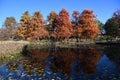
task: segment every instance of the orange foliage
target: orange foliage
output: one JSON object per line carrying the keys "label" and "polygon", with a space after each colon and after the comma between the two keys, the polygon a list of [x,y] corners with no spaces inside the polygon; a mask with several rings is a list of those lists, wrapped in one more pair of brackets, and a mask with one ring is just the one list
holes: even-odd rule
{"label": "orange foliage", "polygon": [[78,36],[81,36],[82,29],[80,27],[79,23],[80,19],[80,15],[79,11],[74,11],[72,15],[73,18],[72,23],[75,31],[74,34],[75,37],[78,38]]}
{"label": "orange foliage", "polygon": [[49,15],[48,17],[47,15],[47,18],[49,23],[49,27],[54,28],[55,26],[55,21],[58,15],[57,14],[55,11],[51,11]]}
{"label": "orange foliage", "polygon": [[80,17],[80,22],[82,30],[82,31],[81,35],[82,33],[81,37],[84,38],[92,38],[97,37],[95,36],[99,33],[99,29],[97,24],[95,20],[95,15],[94,15],[92,10],[89,10],[87,9],[83,11]]}
{"label": "orange foliage", "polygon": [[57,19],[56,20],[57,24],[56,22],[56,27],[54,33],[54,37],[57,38],[67,38],[68,39],[73,33],[74,32],[72,26],[71,22],[69,18],[69,14],[66,9],[62,9],[59,14]]}
{"label": "orange foliage", "polygon": [[21,15],[20,26],[16,31],[17,36],[21,37],[26,39],[28,36],[28,29],[30,20],[30,16],[28,11],[25,11],[23,15],[22,17]]}
{"label": "orange foliage", "polygon": [[39,12],[35,12],[34,15],[33,15],[31,20],[30,23],[29,31],[28,38],[33,40],[39,38],[43,38],[47,36],[48,34],[48,33],[45,29],[44,24],[43,26],[43,21],[42,14]]}

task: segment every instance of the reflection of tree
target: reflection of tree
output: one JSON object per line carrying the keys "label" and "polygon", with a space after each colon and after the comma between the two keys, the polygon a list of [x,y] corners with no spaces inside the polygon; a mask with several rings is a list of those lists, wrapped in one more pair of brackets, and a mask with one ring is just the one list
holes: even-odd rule
{"label": "reflection of tree", "polygon": [[16,60],[13,60],[8,63],[7,64],[7,68],[11,71],[13,71],[18,70],[19,64],[20,63]]}
{"label": "reflection of tree", "polygon": [[[85,72],[87,74],[93,74],[95,72],[96,68],[96,64],[100,58],[101,54],[102,53],[98,52],[96,48],[88,48],[84,49],[79,49],[78,53],[79,53],[78,55],[78,59],[80,63],[81,67],[84,73]],[[80,70],[80,69],[79,68],[79,70]]]}
{"label": "reflection of tree", "polygon": [[41,75],[42,74],[44,70],[44,66],[40,63],[36,62],[35,64],[35,62],[33,63],[31,58],[26,57],[28,58],[24,57],[22,60],[22,65],[24,69],[25,72],[29,75],[31,75],[33,71],[38,74]]}
{"label": "reflection of tree", "polygon": [[[49,54],[49,52],[47,50],[43,49],[42,50],[36,49],[32,49],[29,51],[30,57],[33,59],[30,59],[34,62],[38,62],[37,61],[39,62],[44,62],[46,58]],[[45,63],[43,63],[43,64],[44,64]]]}
{"label": "reflection of tree", "polygon": [[96,64],[99,59],[100,59],[101,53],[100,53],[95,49],[97,48],[87,48],[83,49],[85,48],[80,48],[76,50],[76,49],[69,48],[69,49],[67,48],[63,48],[65,49],[58,49],[51,55],[54,56],[51,60],[48,60],[52,63],[51,65],[51,69],[54,71],[62,71],[64,73],[69,74],[71,73],[72,65],[74,65],[73,62],[75,62],[77,60],[78,62],[74,69],[76,72],[80,72],[82,70],[87,74],[91,74],[95,72],[96,68]]}
{"label": "reflection of tree", "polygon": [[[59,61],[59,64],[57,63],[59,67],[60,70],[64,73],[65,73],[69,74],[71,71],[71,66],[73,62],[75,59],[75,55],[73,51],[70,49],[62,48],[57,50],[52,54],[56,56]],[[57,67],[57,69],[58,69],[58,68]]]}
{"label": "reflection of tree", "polygon": [[[32,75],[33,72],[39,75],[43,75],[46,65],[46,63],[48,67],[48,63],[50,68],[53,72],[54,73],[61,72],[68,75],[72,72],[73,69],[77,74],[77,72],[81,72],[82,71],[87,74],[93,74],[95,72],[96,68],[96,64],[99,59],[100,59],[101,53],[97,51],[98,50],[94,47],[90,48],[76,48],[78,49],[74,48],[58,48],[52,51],[51,49],[50,51],[43,49],[31,49],[28,51],[29,57],[23,57],[20,59],[20,63],[16,61],[13,62],[8,64],[8,68],[11,70],[14,70],[18,68],[19,64],[21,63],[25,72],[29,75]],[[77,64],[75,66],[74,62],[76,62],[77,60]],[[72,67],[73,66],[75,67]]]}
{"label": "reflection of tree", "polygon": [[120,73],[120,47],[118,46],[107,46],[109,47],[105,47],[104,52],[106,54],[109,59],[117,65],[117,66],[116,70],[117,68]]}
{"label": "reflection of tree", "polygon": [[32,74],[32,70],[33,71],[38,74],[41,75],[43,74],[45,67],[45,60],[48,55],[49,55],[48,51],[44,50],[40,51],[42,50],[36,49],[32,49],[30,50],[29,51],[30,57],[24,57],[20,60],[22,60],[22,64],[25,71],[26,72],[30,75]]}

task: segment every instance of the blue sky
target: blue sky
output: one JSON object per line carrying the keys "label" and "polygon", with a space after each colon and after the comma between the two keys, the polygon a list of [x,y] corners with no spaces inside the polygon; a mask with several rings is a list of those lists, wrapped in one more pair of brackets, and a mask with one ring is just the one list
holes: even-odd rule
{"label": "blue sky", "polygon": [[77,11],[81,12],[85,9],[89,9],[94,10],[94,14],[98,16],[97,17],[101,22],[105,23],[109,17],[110,18],[112,16],[113,12],[117,10],[118,9],[120,9],[120,0],[0,0],[0,27],[1,27],[4,22],[6,18],[7,17],[14,16],[18,23],[20,19],[20,18],[22,15],[26,10],[29,11],[29,12],[32,16],[35,11],[40,11],[43,15],[43,17],[45,20],[51,11],[57,11],[55,12],[59,13],[59,11],[63,8],[67,9],[69,11],[70,15],[72,14],[74,10],[79,10]]}

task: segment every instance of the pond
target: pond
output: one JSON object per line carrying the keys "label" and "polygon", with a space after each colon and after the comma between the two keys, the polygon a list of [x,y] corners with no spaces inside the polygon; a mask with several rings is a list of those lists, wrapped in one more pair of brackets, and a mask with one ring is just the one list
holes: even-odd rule
{"label": "pond", "polygon": [[14,59],[8,62],[1,65],[0,68],[0,80],[120,80],[120,47],[118,46],[84,46],[63,48],[57,47],[56,48],[55,46],[48,49],[45,49],[33,48],[28,51],[28,53],[23,56],[19,57],[21,58]]}

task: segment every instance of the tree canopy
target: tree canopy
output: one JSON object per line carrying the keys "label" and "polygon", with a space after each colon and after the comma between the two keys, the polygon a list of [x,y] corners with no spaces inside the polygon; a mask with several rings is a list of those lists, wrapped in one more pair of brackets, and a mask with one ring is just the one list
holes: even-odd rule
{"label": "tree canopy", "polygon": [[55,29],[56,25],[56,20],[58,16],[58,15],[55,11],[51,11],[49,15],[47,17],[47,21],[49,22],[48,26],[48,30],[50,35],[51,36]]}
{"label": "tree canopy", "polygon": [[27,11],[25,11],[23,15],[24,16],[21,16],[20,22],[20,26],[16,31],[17,36],[21,37],[25,39],[27,39],[28,35],[28,30],[30,22],[30,17],[31,19],[29,12]]}
{"label": "tree canopy", "polygon": [[120,10],[118,10],[114,12],[112,17],[108,19],[104,26],[106,33],[106,35],[112,36],[113,37],[120,36]]}
{"label": "tree canopy", "polygon": [[67,38],[67,39],[73,34],[73,30],[71,22],[69,18],[70,18],[69,13],[66,9],[62,9],[59,14],[56,20],[56,28],[54,32],[54,37],[57,38]]}
{"label": "tree canopy", "polygon": [[1,30],[1,34],[3,37],[7,39],[12,38],[15,36],[15,32],[17,27],[17,22],[14,17],[7,17],[5,21]]}
{"label": "tree canopy", "polygon": [[92,38],[96,37],[99,32],[98,24],[96,23],[95,19],[95,15],[93,14],[93,10],[85,9],[87,10],[85,10],[81,13],[80,20],[80,26],[82,30],[81,35],[80,37],[85,38]]}
{"label": "tree canopy", "polygon": [[[81,13],[78,11],[77,10],[73,11],[72,15],[71,16],[72,18],[70,19],[70,15],[68,11],[67,10],[63,8],[58,14],[54,11],[51,11],[47,17],[47,20],[44,20],[42,15],[41,12],[37,11],[31,16],[28,11],[25,11],[21,17],[20,21],[21,22],[17,23],[14,17],[7,17],[3,25],[3,28],[0,29],[0,37],[3,37],[4,34],[6,37],[16,36],[23,39],[28,40],[26,39],[33,40],[34,40],[47,37],[51,38],[52,37],[53,37],[57,39],[67,39],[67,40],[72,37],[74,37],[78,40],[79,39],[93,39],[99,34],[103,31],[103,23],[98,20],[94,14],[94,11],[92,10],[86,9],[81,12]],[[119,36],[120,34],[120,10],[118,10],[114,12],[112,17],[109,19],[107,21],[104,26],[105,32],[106,30],[106,35],[115,36]],[[47,21],[46,23],[44,22]],[[49,37],[50,35],[51,37]]]}
{"label": "tree canopy", "polygon": [[37,11],[38,12],[35,12],[30,21],[29,29],[28,38],[32,40],[40,38],[43,38],[48,35],[48,33],[45,29],[44,25],[44,21],[41,13]]}

